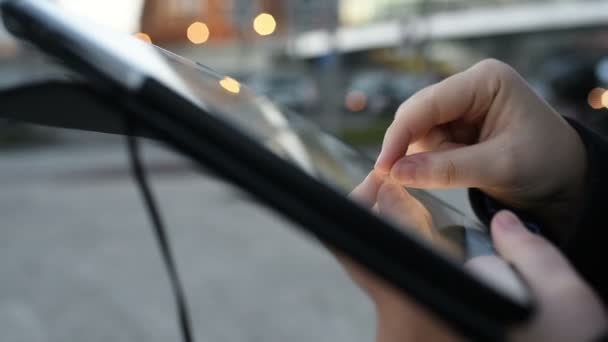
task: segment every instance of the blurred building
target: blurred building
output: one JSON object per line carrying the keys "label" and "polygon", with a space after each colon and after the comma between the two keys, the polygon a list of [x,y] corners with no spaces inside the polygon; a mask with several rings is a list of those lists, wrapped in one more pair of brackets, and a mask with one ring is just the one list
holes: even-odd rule
{"label": "blurred building", "polygon": [[339,0],[290,0],[286,1],[290,4],[290,20],[289,24],[293,32],[302,32],[320,29],[333,29],[337,27],[339,23],[339,15],[338,11],[339,5]]}
{"label": "blurred building", "polygon": [[143,7],[141,22],[141,31],[150,36],[155,43],[159,44],[178,41],[187,41],[187,30],[190,25],[195,22],[204,22],[209,28],[209,41],[223,41],[233,39],[237,36],[236,31],[232,24],[232,11],[230,5],[231,1],[217,0],[146,0]]}
{"label": "blurred building", "polygon": [[335,28],[338,23],[338,0],[199,0],[146,0],[143,9],[141,24],[141,31],[149,35],[155,43],[167,43],[183,41],[187,40],[186,30],[194,22],[201,22],[208,26],[209,34],[208,41],[214,43],[238,40],[254,39],[257,35],[252,28],[253,19],[260,13],[268,13],[273,16],[277,24],[274,36],[282,38],[290,34],[322,28],[327,29]]}
{"label": "blurred building", "polygon": [[491,1],[483,0],[377,0],[373,1],[361,0],[339,0],[339,6],[338,11],[340,24],[347,26],[357,25],[394,19],[408,19],[413,17],[441,12],[448,12],[458,10],[489,8],[494,8],[499,11],[502,6],[507,6],[519,4],[536,4],[564,2],[585,2],[588,0],[495,0]]}

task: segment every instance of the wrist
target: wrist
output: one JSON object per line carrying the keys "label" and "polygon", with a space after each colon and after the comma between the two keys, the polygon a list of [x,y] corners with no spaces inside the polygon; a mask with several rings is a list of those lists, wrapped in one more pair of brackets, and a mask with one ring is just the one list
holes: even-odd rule
{"label": "wrist", "polygon": [[442,322],[436,319],[425,309],[416,303],[402,297],[396,301],[395,297],[391,302],[375,302],[376,306],[376,342],[428,341],[455,341],[460,339]]}

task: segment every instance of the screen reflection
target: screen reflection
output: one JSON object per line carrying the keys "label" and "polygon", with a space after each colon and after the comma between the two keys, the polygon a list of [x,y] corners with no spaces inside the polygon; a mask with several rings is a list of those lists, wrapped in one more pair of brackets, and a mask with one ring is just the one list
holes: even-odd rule
{"label": "screen reflection", "polygon": [[298,166],[313,177],[332,187],[374,213],[391,222],[395,228],[430,246],[451,260],[462,265],[481,280],[515,300],[524,303],[528,300],[526,289],[507,263],[497,257],[486,229],[477,221],[468,217],[456,209],[423,190],[406,188],[392,182],[389,176],[373,170],[373,163],[359,152],[292,112],[280,110],[264,97],[258,96],[235,79],[218,74],[204,66],[159,49],[174,73],[188,89],[189,94],[195,96],[199,105],[204,109],[226,121],[266,147],[274,153]]}

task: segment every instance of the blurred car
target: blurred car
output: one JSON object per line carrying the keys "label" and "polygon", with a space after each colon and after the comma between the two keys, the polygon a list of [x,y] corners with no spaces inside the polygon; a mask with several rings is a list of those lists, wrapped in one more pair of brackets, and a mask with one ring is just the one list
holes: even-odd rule
{"label": "blurred car", "polygon": [[436,82],[439,79],[435,75],[428,73],[405,74],[401,73],[394,74],[386,70],[375,70],[371,71],[364,71],[354,75],[347,89],[345,99],[345,106],[348,111],[353,112],[360,112],[375,115],[393,115],[396,110],[401,103],[421,89]]}
{"label": "blurred car", "polygon": [[388,110],[390,102],[389,89],[390,75],[388,71],[382,70],[365,70],[357,73],[352,77],[346,90],[345,100],[344,104],[347,111],[354,113],[363,113],[376,116],[384,114]]}
{"label": "blurred car", "polygon": [[292,73],[270,73],[268,74],[259,74],[248,77],[244,79],[245,84],[257,93],[267,97],[277,104],[296,111],[300,113],[307,113],[312,111],[318,106],[319,100],[319,93],[316,82],[312,78],[305,75]]}
{"label": "blurred car", "polygon": [[417,73],[413,74],[397,74],[392,77],[388,85],[388,93],[390,100],[389,106],[393,109],[393,113],[397,109],[402,102],[406,100],[420,90],[439,81],[439,77],[429,73]]}
{"label": "blurred car", "polygon": [[540,64],[538,68],[539,77],[547,84],[547,97],[559,110],[560,114],[577,119],[601,135],[608,136],[608,118],[605,114],[606,105],[604,98],[606,83],[605,60],[601,51],[595,51],[591,50],[583,52],[568,49],[564,50],[553,51]]}

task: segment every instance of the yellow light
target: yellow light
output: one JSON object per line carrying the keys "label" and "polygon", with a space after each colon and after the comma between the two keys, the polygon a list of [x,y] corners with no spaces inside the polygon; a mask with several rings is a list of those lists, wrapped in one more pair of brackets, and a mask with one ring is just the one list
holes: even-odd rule
{"label": "yellow light", "polygon": [[209,39],[210,33],[208,26],[204,23],[200,22],[194,22],[188,27],[187,32],[187,39],[194,44],[203,44]]}
{"label": "yellow light", "polygon": [[135,33],[134,36],[135,37],[143,41],[148,43],[152,43],[151,37],[147,34],[142,32],[137,32],[139,33]]}
{"label": "yellow light", "polygon": [[[606,90],[598,87],[591,90],[588,96],[588,104],[594,109],[600,109],[605,106],[604,105],[604,95],[606,92]],[[608,105],[608,99],[607,97],[606,102]]]}
{"label": "yellow light", "polygon": [[240,93],[240,83],[236,80],[230,77],[224,77],[223,79],[219,81],[220,86],[229,92],[236,94]]}
{"label": "yellow light", "polygon": [[604,91],[602,94],[601,99],[601,103],[603,107],[608,108],[608,91]]}
{"label": "yellow light", "polygon": [[346,108],[352,112],[359,112],[364,110],[367,104],[367,97],[365,93],[359,90],[353,90],[347,94],[345,101]]}
{"label": "yellow light", "polygon": [[253,23],[253,27],[256,33],[263,36],[270,35],[275,31],[277,24],[274,18],[271,14],[265,13],[261,13],[255,18]]}

